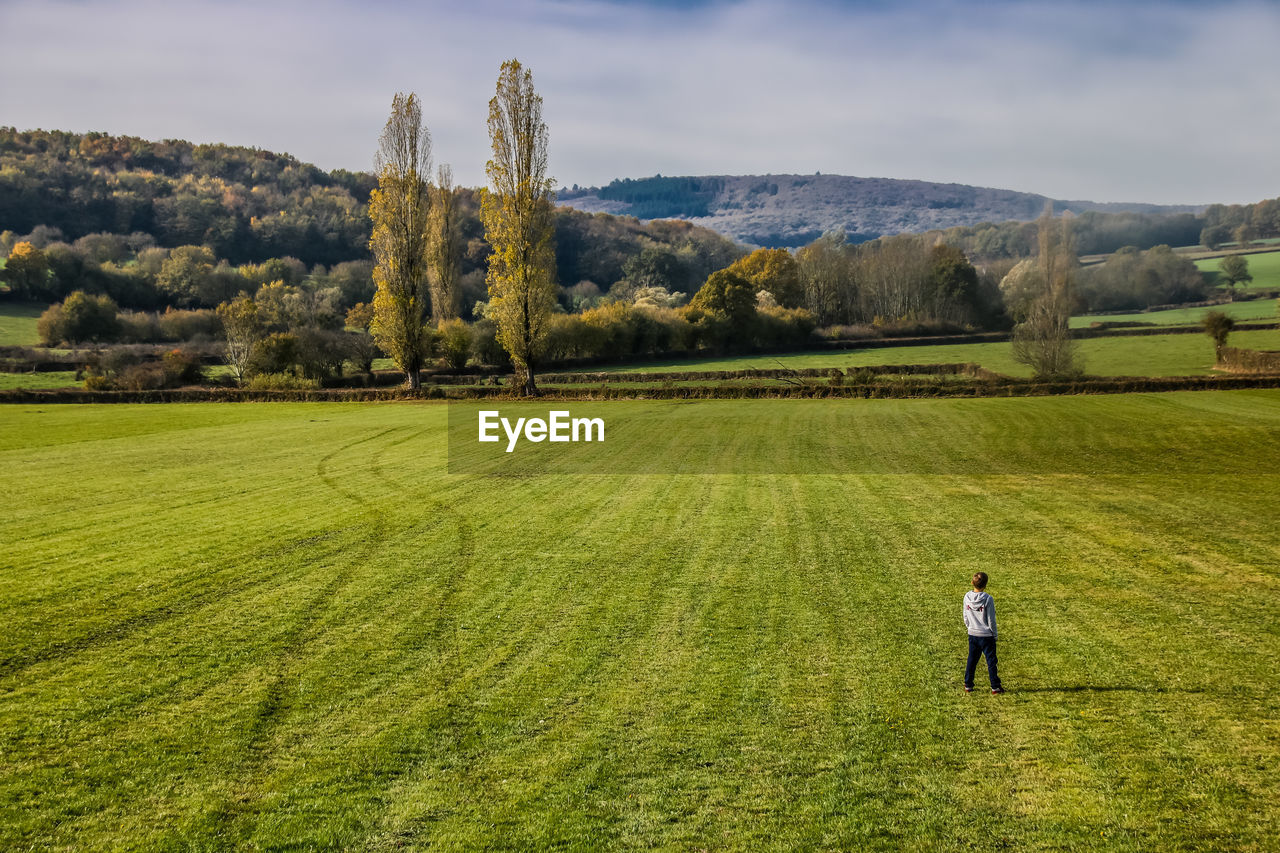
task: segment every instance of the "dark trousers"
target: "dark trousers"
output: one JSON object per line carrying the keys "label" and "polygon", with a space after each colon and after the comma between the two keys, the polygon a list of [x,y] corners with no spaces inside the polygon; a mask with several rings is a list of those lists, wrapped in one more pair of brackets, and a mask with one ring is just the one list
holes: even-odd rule
{"label": "dark trousers", "polygon": [[1001,684],[997,670],[997,659],[996,638],[969,635],[969,649],[964,678],[964,685],[969,688],[973,688],[976,667],[980,656],[985,656],[991,688],[1000,690]]}

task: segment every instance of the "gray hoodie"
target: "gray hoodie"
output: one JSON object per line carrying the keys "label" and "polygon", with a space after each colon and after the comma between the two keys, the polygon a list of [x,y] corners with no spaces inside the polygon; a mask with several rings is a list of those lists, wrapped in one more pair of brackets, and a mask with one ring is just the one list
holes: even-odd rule
{"label": "gray hoodie", "polygon": [[970,636],[989,637],[996,638],[997,632],[995,608],[993,597],[984,591],[970,590],[964,597],[963,617],[965,626]]}

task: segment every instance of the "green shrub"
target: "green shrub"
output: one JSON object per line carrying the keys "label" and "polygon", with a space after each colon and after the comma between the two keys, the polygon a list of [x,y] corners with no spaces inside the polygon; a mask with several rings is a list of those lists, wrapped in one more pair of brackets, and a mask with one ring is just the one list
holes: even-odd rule
{"label": "green shrub", "polygon": [[791,309],[773,306],[757,310],[754,339],[757,344],[763,347],[804,343],[809,339],[816,326],[815,317],[806,309]]}
{"label": "green shrub", "polygon": [[636,309],[636,336],[637,350],[639,354],[660,353],[689,350],[693,344],[693,328],[681,310],[668,307],[657,306]]}
{"label": "green shrub", "polygon": [[43,312],[37,321],[37,333],[44,346],[55,347],[68,340],[67,327],[66,321],[63,315],[62,305],[58,303],[52,305]]}
{"label": "green shrub", "polygon": [[95,391],[102,391],[111,390],[114,386],[112,378],[96,369],[91,368],[85,373],[84,382],[86,390]]}
{"label": "green shrub", "polygon": [[300,368],[303,376],[312,379],[323,380],[332,375],[340,376],[348,353],[347,332],[325,329],[314,326],[306,326],[296,330],[295,335],[297,342],[295,353],[296,362]]}
{"label": "green shrub", "polygon": [[109,297],[104,295],[91,295],[81,291],[75,291],[68,296],[62,307],[62,314],[66,324],[66,339],[72,342],[110,342],[118,340],[121,328],[118,319],[118,309],[115,302]]}
{"label": "green shrub", "polygon": [[179,385],[200,383],[204,378],[202,365],[199,358],[193,353],[180,349],[173,349],[163,354],[161,360],[161,367],[165,388]]}
{"label": "green shrub", "polygon": [[477,321],[472,327],[472,335],[471,352],[479,364],[502,368],[510,366],[510,360],[505,350],[497,340],[497,328],[495,322],[485,319]]}
{"label": "green shrub", "polygon": [[166,383],[165,371],[161,365],[153,363],[142,363],[129,366],[119,373],[113,382],[113,386],[122,390],[134,391],[153,390],[165,387]]}
{"label": "green shrub", "polygon": [[603,324],[585,322],[584,314],[557,314],[550,318],[546,352],[547,356],[553,360],[593,358],[600,352],[607,337],[607,333]]}
{"label": "green shrub", "polygon": [[347,357],[352,363],[357,371],[366,375],[372,372],[372,362],[382,354],[371,334],[363,330],[348,331],[344,346]]}
{"label": "green shrub", "polygon": [[1218,367],[1230,371],[1238,372],[1271,373],[1280,373],[1280,352],[1262,351],[1222,346],[1218,351]]}
{"label": "green shrub", "polygon": [[222,324],[216,312],[211,309],[189,310],[180,310],[169,308],[156,318],[159,331],[159,340],[172,341],[213,340],[222,336]]}
{"label": "green shrub", "polygon": [[692,349],[700,348],[718,350],[724,349],[732,340],[734,331],[731,321],[725,316],[706,311],[697,306],[691,305],[683,309],[686,321],[690,324]]}
{"label": "green shrub", "polygon": [[295,335],[288,333],[273,333],[253,343],[246,370],[250,374],[275,374],[291,372],[299,357],[299,340]]}
{"label": "green shrub", "polygon": [[441,323],[438,330],[438,340],[439,352],[449,367],[455,369],[464,368],[471,355],[472,332],[465,322],[459,319],[452,319]]}
{"label": "green shrub", "polygon": [[118,320],[120,327],[119,339],[126,343],[150,343],[162,340],[162,335],[156,314],[144,312],[127,311],[119,313]]}
{"label": "green shrub", "polygon": [[72,292],[61,305],[50,306],[37,321],[37,331],[43,341],[50,347],[60,343],[97,342],[111,342],[119,339],[121,330],[116,303],[110,297],[103,295],[92,295],[80,290]]}
{"label": "green shrub", "polygon": [[107,349],[98,359],[97,367],[101,372],[110,377],[121,373],[128,368],[141,363],[141,356],[132,349],[124,347],[113,347]]}
{"label": "green shrub", "polygon": [[300,377],[290,373],[279,372],[281,373],[260,373],[252,376],[246,386],[250,390],[312,390],[319,389],[320,385],[318,380]]}

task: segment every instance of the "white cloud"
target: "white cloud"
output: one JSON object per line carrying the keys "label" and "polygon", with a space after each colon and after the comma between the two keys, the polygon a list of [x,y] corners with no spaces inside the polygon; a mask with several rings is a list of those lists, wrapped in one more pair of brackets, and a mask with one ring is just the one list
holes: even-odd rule
{"label": "white cloud", "polygon": [[563,183],[600,183],[622,175],[816,171],[972,183],[1040,192],[1057,197],[1166,202],[1249,201],[1280,194],[1280,164],[1272,142],[1280,136],[1279,9],[1260,4],[1002,4],[972,8],[944,2],[852,7],[825,3],[748,2],[711,4],[694,8],[562,2],[438,4],[354,3],[158,3],[150,0],[62,3],[11,0],[0,7],[0,31],[25,34],[0,53],[0,120],[21,127],[52,127],[245,144],[289,152],[328,168],[367,168],[393,92],[412,89],[422,96],[438,159],[449,161],[465,184],[484,182],[486,104],[501,60],[517,55],[533,70],[551,132],[552,173]]}

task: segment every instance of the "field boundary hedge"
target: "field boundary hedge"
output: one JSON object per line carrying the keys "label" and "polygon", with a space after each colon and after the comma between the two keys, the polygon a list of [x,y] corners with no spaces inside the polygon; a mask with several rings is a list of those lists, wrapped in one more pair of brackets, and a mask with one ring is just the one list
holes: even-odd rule
{"label": "field boundary hedge", "polygon": [[[1089,328],[1072,329],[1073,337],[1078,339],[1107,337],[1146,336],[1169,334],[1205,334],[1202,325],[1171,326],[1149,325],[1133,327]],[[1267,322],[1240,322],[1235,325],[1232,331],[1254,331],[1280,329],[1280,322],[1269,321]]]}
{"label": "field boundary hedge", "polygon": [[[830,339],[813,340],[800,345],[719,352],[697,351],[675,351],[642,356],[630,356],[625,359],[566,359],[550,365],[560,369],[627,362],[698,360],[717,358],[729,355],[748,356],[823,351],[833,351],[888,348],[902,346],[942,346],[956,344],[989,343],[1008,342],[1012,336],[1008,330],[937,336]],[[1152,326],[1072,329],[1072,336],[1077,339],[1175,334],[1204,334],[1201,325],[1169,326]],[[1244,331],[1280,329],[1280,321],[1239,322],[1233,331]]]}
{"label": "field boundary hedge", "polygon": [[1240,373],[1273,373],[1280,372],[1280,352],[1274,351],[1265,351],[1228,347],[1223,347],[1218,353],[1218,366],[1224,370]]}
{"label": "field boundary hedge", "polygon": [[[833,384],[829,383],[796,384],[680,386],[656,384],[649,388],[617,388],[606,384],[580,390],[548,389],[540,399],[552,401],[631,399],[839,399],[1044,396],[1267,388],[1280,388],[1280,373],[1210,376],[1088,378],[1051,382],[1007,378],[975,380],[971,382],[904,380],[882,383]],[[18,389],[0,391],[0,403],[22,404],[93,403],[253,402],[361,402],[417,400],[516,399],[507,387],[449,388],[438,386],[414,390],[377,388],[282,390],[254,390],[234,388],[190,388],[137,391],[91,391],[79,389],[38,390]]]}
{"label": "field boundary hedge", "polygon": [[[671,362],[704,360],[728,356],[749,356],[872,349],[902,346],[942,346],[956,344],[1007,342],[1012,336],[1007,330],[961,334],[912,337],[821,339],[783,346],[718,351],[672,351],[618,358],[565,359],[548,363],[563,375],[576,368],[651,361]],[[109,349],[125,348],[146,360],[154,360],[172,349],[194,350],[201,364],[207,366],[223,364],[224,360],[211,350],[209,343],[195,344],[167,344],[117,345],[99,351],[80,349],[67,353],[53,353],[41,348],[14,346],[0,347],[0,372],[13,373],[51,372],[79,369],[94,361]],[[1203,333],[1201,326],[1168,326],[1110,327],[1104,324],[1099,327],[1072,329],[1075,339]],[[461,371],[448,369],[424,372],[422,380],[439,385],[475,384],[495,376],[504,377],[510,375],[509,369],[490,367]],[[402,373],[391,369],[372,372],[365,381],[382,386],[394,385],[402,381]],[[1280,329],[1280,322],[1238,322],[1235,331]]]}
{"label": "field boundary hedge", "polygon": [[[844,369],[837,367],[811,368],[748,368],[733,370],[643,372],[550,372],[538,374],[538,382],[554,384],[651,383],[698,381],[702,382],[746,379],[785,380],[824,379],[878,375],[955,375],[986,379],[1003,377],[974,363],[933,363],[929,364],[874,365]],[[444,386],[481,385],[493,379],[494,374],[423,375],[423,383]],[[394,374],[402,383],[404,374]],[[501,377],[509,380],[510,373]]]}
{"label": "field boundary hedge", "polygon": [[840,379],[848,377],[890,375],[951,375],[985,379],[1000,379],[1005,377],[987,370],[976,363],[933,363],[929,364],[874,365],[842,369],[837,367],[819,368],[769,368],[703,371],[565,373],[546,373],[539,376],[539,381],[551,384],[581,384],[625,382],[660,383],[666,382],[715,381],[742,379],[792,380],[815,379]]}

